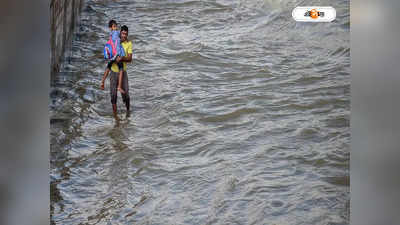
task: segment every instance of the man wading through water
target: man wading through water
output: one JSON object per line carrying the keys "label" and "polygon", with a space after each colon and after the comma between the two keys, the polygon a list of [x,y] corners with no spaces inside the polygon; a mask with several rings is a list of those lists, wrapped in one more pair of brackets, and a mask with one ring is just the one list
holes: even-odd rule
{"label": "man wading through water", "polygon": [[[125,56],[119,58],[119,61],[123,61],[123,67],[122,88],[125,93],[121,93],[122,98],[127,110],[126,115],[128,118],[130,114],[130,103],[129,88],[127,72],[126,71],[127,67],[126,63],[132,61],[132,42],[126,38],[128,38],[128,27],[124,25],[121,28],[120,34],[121,44],[125,52]],[[111,101],[113,110],[113,114],[115,119],[119,119],[117,113],[117,100],[119,73],[119,69],[117,64],[118,60],[117,58],[117,62],[112,64],[111,68],[110,79],[110,89]],[[104,91],[104,83],[109,73],[105,73],[102,79],[100,88]]]}

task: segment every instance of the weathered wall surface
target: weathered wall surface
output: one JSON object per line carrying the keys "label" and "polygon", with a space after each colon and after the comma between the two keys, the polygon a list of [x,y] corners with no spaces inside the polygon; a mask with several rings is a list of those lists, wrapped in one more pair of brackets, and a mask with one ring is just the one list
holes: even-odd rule
{"label": "weathered wall surface", "polygon": [[78,22],[79,17],[83,4],[84,0],[51,0],[50,7],[51,40],[51,73],[59,71],[60,67],[60,63],[62,60],[65,50],[69,48],[71,43],[74,30]]}

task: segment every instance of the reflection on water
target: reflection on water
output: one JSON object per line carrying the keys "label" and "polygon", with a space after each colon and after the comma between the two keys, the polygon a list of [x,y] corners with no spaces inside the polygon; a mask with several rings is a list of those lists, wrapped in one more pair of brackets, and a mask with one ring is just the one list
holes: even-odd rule
{"label": "reflection on water", "polygon": [[[106,1],[87,0],[84,8],[80,27],[75,37],[72,51],[67,54],[62,71],[51,79],[51,220],[53,224],[284,224],[349,224],[349,146],[350,140],[349,117],[350,104],[349,47],[349,1],[321,2],[306,2],[312,5],[330,5],[337,9],[337,19],[331,23],[295,23],[291,17],[291,10],[298,5],[304,5],[303,1],[230,1],[218,0],[196,1]],[[109,93],[98,88],[105,66],[101,50],[107,35],[107,21],[112,18],[129,27],[134,46],[134,59],[128,70],[133,110],[130,117],[125,117],[125,108],[119,95],[118,103],[121,120],[117,122],[113,119]]]}

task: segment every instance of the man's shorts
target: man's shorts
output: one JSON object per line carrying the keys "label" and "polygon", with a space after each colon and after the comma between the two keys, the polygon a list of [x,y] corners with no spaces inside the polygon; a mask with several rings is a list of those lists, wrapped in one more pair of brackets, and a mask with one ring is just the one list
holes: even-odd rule
{"label": "man's shorts", "polygon": [[[117,103],[117,99],[118,89],[117,91],[118,86],[119,74],[120,73],[111,71],[110,74],[110,90],[111,102],[112,104],[116,104]],[[129,94],[129,86],[127,72],[125,71],[123,71],[122,86],[122,88],[125,92],[125,94],[121,94],[122,96],[123,102],[125,103],[129,102],[130,99]]]}

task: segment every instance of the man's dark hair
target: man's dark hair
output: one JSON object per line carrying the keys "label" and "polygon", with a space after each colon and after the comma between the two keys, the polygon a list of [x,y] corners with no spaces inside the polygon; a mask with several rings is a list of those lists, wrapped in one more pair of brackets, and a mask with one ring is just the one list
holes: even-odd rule
{"label": "man's dark hair", "polygon": [[121,27],[121,31],[125,31],[128,32],[128,27],[125,25],[124,25]]}
{"label": "man's dark hair", "polygon": [[117,22],[114,20],[110,20],[109,23],[109,28],[111,28],[113,24],[117,25]]}

